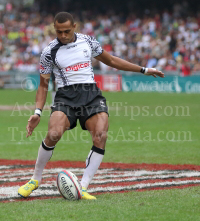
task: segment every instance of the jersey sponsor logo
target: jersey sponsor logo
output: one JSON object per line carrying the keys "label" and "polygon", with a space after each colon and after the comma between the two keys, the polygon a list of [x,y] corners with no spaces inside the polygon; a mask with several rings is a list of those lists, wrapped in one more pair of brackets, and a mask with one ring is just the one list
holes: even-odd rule
{"label": "jersey sponsor logo", "polygon": [[66,72],[71,71],[79,71],[77,70],[85,68],[89,66],[89,62],[85,62],[87,63],[81,63],[76,65],[70,66],[69,66],[65,68]]}

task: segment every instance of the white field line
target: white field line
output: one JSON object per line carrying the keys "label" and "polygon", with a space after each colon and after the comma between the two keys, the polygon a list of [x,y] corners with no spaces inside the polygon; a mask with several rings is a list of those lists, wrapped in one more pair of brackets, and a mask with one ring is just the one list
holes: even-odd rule
{"label": "white field line", "polygon": [[[24,176],[28,176],[33,174],[34,170],[35,169],[29,169],[25,170],[20,170],[12,171],[12,172],[8,170],[1,173],[1,170],[0,173],[0,178],[7,177],[11,177]],[[64,170],[68,170],[76,174],[77,175],[82,175],[84,171],[84,169],[82,168],[54,168],[52,169],[44,169],[43,174],[57,174],[61,171]],[[103,170],[98,170],[96,174],[102,174],[113,173],[114,169],[101,169]]]}
{"label": "white field line", "polygon": [[[135,170],[132,171],[128,170],[129,171],[123,170],[117,170],[113,168],[109,169],[101,169],[97,170],[96,174],[109,174],[115,173],[120,174],[124,174],[124,178],[126,176],[139,176],[150,175],[169,174],[175,174],[180,173],[187,172],[189,171],[185,171],[177,170],[178,171],[166,170],[157,171]],[[27,169],[22,170],[18,169],[18,170],[12,172],[12,173],[8,170],[9,171],[4,170],[1,174],[1,170],[0,173],[0,177],[12,177],[26,175],[32,175],[34,170],[35,169]],[[58,173],[63,170],[68,170],[76,174],[77,175],[82,175],[84,171],[84,168],[54,168],[50,169],[44,169],[43,174],[51,174]],[[104,176],[102,175],[101,178],[114,178],[115,176],[116,175],[109,176],[111,175],[106,175]],[[98,179],[99,176],[94,179]],[[116,177],[118,176],[117,174]]]}
{"label": "white field line", "polygon": [[[91,193],[98,192],[110,192],[114,191],[133,190],[142,189],[146,188],[161,187],[165,187],[173,185],[175,186],[191,184],[200,184],[200,180],[190,180],[186,181],[176,181],[152,183],[139,184],[128,186],[124,186],[106,187],[102,187],[92,188],[87,191]],[[19,186],[15,186],[13,187],[2,187],[0,190],[0,200],[7,200],[15,198],[20,198],[20,196],[18,196],[18,190]],[[57,189],[53,190],[54,189],[38,189],[31,194],[31,196],[42,196],[58,196],[60,195]],[[41,187],[47,187],[50,185],[41,185]]]}
{"label": "white field line", "polygon": [[[133,176],[129,178],[123,178],[125,177],[129,177],[121,174],[117,175],[114,175],[114,178],[120,178],[118,179],[103,179],[103,181],[101,176],[95,177],[97,179],[93,179],[91,182],[91,184],[104,184],[109,183],[126,182],[130,182],[147,180],[160,179],[167,179],[171,178],[175,179],[182,178],[189,178],[200,177],[200,172],[185,172],[177,174],[160,175],[142,176]],[[21,177],[20,179],[18,178],[6,178],[0,179],[1,182],[16,182],[23,181],[31,179],[31,175],[30,177]],[[43,175],[43,179],[46,178],[53,178],[53,176],[51,175]],[[52,182],[54,181],[49,181]]]}
{"label": "white field line", "polygon": [[167,179],[171,178],[175,179],[180,178],[187,178],[196,177],[200,177],[200,172],[195,172],[193,173],[185,173],[179,174],[163,175],[146,176],[140,177],[125,178],[119,179],[113,179],[115,180],[111,179],[99,180],[94,180],[90,183],[93,184],[102,184],[109,183],[124,182],[128,182],[139,181],[153,179],[151,180],[156,179]]}
{"label": "white field line", "polygon": [[159,187],[165,187],[173,185],[179,186],[178,185],[196,184],[200,184],[200,180],[187,180],[185,181],[174,181],[162,182],[154,183],[138,184],[129,186],[125,186],[107,187],[103,187],[91,188],[91,189],[87,191],[91,193],[96,192],[109,192],[114,191],[129,190],[142,189],[146,188]]}
{"label": "white field line", "polygon": [[[140,177],[124,178],[119,175],[119,176],[117,177],[122,179],[118,179],[112,180],[114,179],[98,180],[92,180],[90,184],[93,185],[98,184],[100,185],[108,183],[126,182],[140,181],[144,180],[159,179],[167,179],[171,178],[175,179],[180,178],[191,178],[200,177],[200,172],[193,172],[195,173],[179,174],[173,175],[175,174],[167,175],[160,175],[148,176]],[[40,185],[42,186],[40,187],[45,187],[49,186],[49,188],[53,186],[56,186],[56,181],[48,181],[47,184]]]}
{"label": "white field line", "polygon": [[[100,178],[102,179],[115,178],[119,177],[119,176],[120,174],[120,178],[121,177],[131,177],[136,176],[134,177],[148,176],[157,175],[174,174],[180,174],[180,173],[182,174],[187,172],[189,171],[170,171],[166,170],[156,171],[151,171],[142,170],[138,171],[117,171],[115,172],[119,172],[119,173],[119,175],[111,175],[113,174],[107,175],[98,176],[94,177],[94,179],[98,179]],[[195,171],[190,171],[193,172]]]}
{"label": "white field line", "polygon": [[[151,179],[164,179],[173,178],[196,177],[200,177],[200,172],[190,171],[191,172],[186,171],[180,172],[182,171],[135,171],[137,172],[131,171],[123,171],[123,173],[119,171],[118,175],[111,175],[113,174],[105,175],[98,175],[99,174],[109,173],[114,172],[115,174],[115,171],[110,171],[106,170],[98,170],[97,172],[97,176],[94,177],[92,182],[93,184],[104,183],[109,183],[128,181],[146,180]],[[24,171],[21,171],[21,173],[11,174],[10,175],[6,174],[5,176],[1,176],[0,178],[0,182],[17,182],[26,180],[30,179],[33,173],[22,173]],[[62,169],[58,168],[57,169],[45,170],[43,174],[43,178],[52,178],[58,174]],[[81,169],[82,171],[81,173],[76,173],[80,171],[79,169],[72,169],[70,170],[78,176],[80,176],[83,174],[83,169]],[[120,179],[113,179],[115,178],[122,178]],[[16,177],[20,175],[22,177]],[[129,178],[124,178],[126,177],[131,177]]]}
{"label": "white field line", "polygon": [[13,164],[12,166],[6,166],[2,165],[4,166],[0,166],[0,170],[11,169],[13,168]]}

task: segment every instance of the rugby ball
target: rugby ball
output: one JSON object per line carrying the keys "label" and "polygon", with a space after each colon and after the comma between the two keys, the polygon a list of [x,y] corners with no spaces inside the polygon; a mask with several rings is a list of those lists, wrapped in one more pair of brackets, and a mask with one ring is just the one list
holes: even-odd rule
{"label": "rugby ball", "polygon": [[66,170],[63,170],[58,174],[57,179],[57,186],[60,193],[65,199],[70,200],[78,200],[82,198],[82,189],[77,177],[76,176],[76,175],[71,172]]}

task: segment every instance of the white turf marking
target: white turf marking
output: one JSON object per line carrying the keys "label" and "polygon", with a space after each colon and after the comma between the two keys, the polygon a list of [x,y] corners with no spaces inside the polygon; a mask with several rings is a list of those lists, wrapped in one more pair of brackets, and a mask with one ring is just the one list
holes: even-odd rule
{"label": "white turf marking", "polygon": [[133,176],[137,177],[153,175],[168,174],[174,174],[183,173],[186,171],[169,171],[165,170],[161,171],[148,171],[142,170],[140,171],[116,171],[120,174],[118,175],[104,175],[96,177],[93,178],[96,179],[100,179],[98,178],[105,179],[111,178],[126,177],[133,177]]}
{"label": "white turf marking", "polygon": [[[153,183],[138,184],[134,185],[126,186],[104,187],[100,187],[92,188],[88,190],[89,193],[100,192],[111,192],[115,191],[132,190],[148,188],[159,187],[165,187],[173,185],[179,186],[178,185],[196,184],[200,184],[200,180],[190,180],[188,181],[172,181]],[[18,196],[18,190],[19,186],[15,186],[13,187],[2,187],[0,190],[0,200],[4,200],[16,198],[20,198],[20,196]],[[30,195],[34,197],[39,196],[56,196],[60,195],[57,189],[56,190],[50,189],[41,189],[39,188]],[[53,185],[49,185],[45,184],[46,185],[41,185],[41,187],[48,187]]]}
{"label": "white turf marking", "polygon": [[[9,170],[7,171],[0,171],[0,180],[1,182],[1,178],[19,177],[24,176],[22,177],[28,176],[32,176],[34,169],[28,169],[26,170],[18,170],[11,172]],[[58,174],[60,171],[65,170],[69,170],[74,173],[78,176],[83,174],[84,170],[83,168],[70,168],[66,169],[62,168],[54,168],[52,169],[44,169],[43,174],[43,175],[48,174]],[[113,173],[113,169],[105,169],[101,170],[98,170],[96,174],[104,174]],[[19,178],[18,179],[19,181]]]}
{"label": "white turf marking", "polygon": [[111,192],[116,191],[131,190],[142,189],[147,188],[160,187],[165,187],[173,185],[179,186],[179,185],[196,184],[200,184],[200,180],[188,180],[184,181],[179,181],[163,182],[153,183],[139,184],[128,186],[124,186],[106,187],[102,187],[92,188],[87,191],[91,193],[96,192]]}
{"label": "white turf marking", "polygon": [[[139,180],[156,179],[178,178],[191,177],[200,177],[200,172],[193,171],[189,172],[187,171],[165,171],[167,170],[161,171],[144,171],[146,170],[140,171],[114,171],[114,173],[119,173],[116,175],[117,174],[113,175],[112,174],[106,175],[100,175],[98,174],[113,173],[113,169],[109,170],[110,169],[106,169],[104,170],[98,170],[95,177],[93,179],[92,184],[110,183],[126,181],[135,181]],[[33,168],[32,170],[28,170],[29,172],[20,171],[19,173],[6,174],[0,177],[0,182],[14,182],[28,180],[32,177],[33,172]],[[43,174],[43,178],[52,178],[58,174],[58,173],[64,169],[60,168],[56,168],[54,169],[44,170]],[[76,169],[71,168],[70,171],[74,173],[78,176],[82,176],[84,169],[80,168],[74,168]],[[115,178],[123,178],[121,179],[113,179]],[[132,177],[130,178],[125,178],[127,177]]]}
{"label": "white turf marking", "polygon": [[91,184],[102,184],[109,183],[124,182],[128,182],[139,181],[153,179],[165,179],[174,178],[172,179],[177,178],[185,178],[196,177],[200,177],[200,173],[196,174],[193,175],[191,174],[186,175],[182,174],[178,175],[171,175],[151,176],[152,177],[146,176],[139,178],[138,177],[130,178],[114,179],[116,180],[110,179],[102,180],[92,181]]}
{"label": "white turf marking", "polygon": [[[111,175],[105,175],[94,177],[94,179],[96,179],[103,178],[101,179],[108,178],[112,178],[119,177],[119,175],[112,175],[113,174],[111,173],[119,174],[122,176],[126,177],[133,176],[155,175],[164,174],[174,174],[187,172],[189,171],[171,171],[167,170],[155,171],[149,171],[143,170],[137,171],[139,170],[133,171],[126,171],[122,170],[120,171],[112,169],[99,169],[96,174],[111,174]],[[22,170],[19,169],[13,172],[12,172],[4,170],[5,171],[0,171],[0,173],[4,174],[6,175],[1,175],[2,179],[3,177],[7,177],[24,176],[28,176],[33,174],[34,169],[30,169]],[[69,170],[77,175],[82,175],[84,171],[84,168],[53,168],[51,169],[44,169],[43,174],[54,174],[58,173],[63,170]],[[6,168],[9,169],[11,168]]]}
{"label": "white turf marking", "polygon": [[[0,170],[6,169],[9,169],[13,167],[14,166],[6,166],[2,165],[4,166],[0,166]],[[0,171],[0,172],[1,172],[2,171]]]}
{"label": "white turf marking", "polygon": [[[127,170],[118,170],[112,169],[101,169],[97,171],[96,175],[92,181],[91,184],[96,186],[87,191],[92,193],[97,192],[102,192],[132,190],[142,189],[156,187],[167,187],[173,185],[200,184],[200,180],[195,177],[200,177],[200,171],[194,171],[178,170],[173,171],[167,170],[155,171],[137,170],[133,171]],[[65,168],[52,168],[53,169],[45,169],[43,173],[44,182],[47,182],[41,185],[38,189],[31,194],[31,197],[42,196],[60,196],[56,186],[56,177],[58,173]],[[16,182],[25,181],[29,180],[32,176],[33,172],[33,168],[21,169],[21,168],[10,171],[13,166],[0,166],[0,182],[5,183],[7,186],[9,182]],[[1,184],[0,191],[0,200],[14,200],[15,198],[19,199],[18,192],[19,184],[11,187],[9,186],[6,187]],[[154,179],[162,179],[163,181],[151,183],[141,183],[133,185],[127,185],[126,182],[142,181],[146,180],[147,181]],[[83,173],[84,169],[82,168],[66,168],[65,169],[75,173],[79,177],[81,177]],[[112,186],[114,182],[115,184],[120,182],[124,182],[124,186]],[[193,180],[185,180],[183,181],[177,180],[181,178],[190,178]],[[108,184],[108,187],[98,187],[103,184]],[[175,179],[172,181],[166,181],[163,179],[168,179],[170,178]],[[53,180],[46,181],[44,180],[49,178],[53,178]]]}
{"label": "white turf marking", "polygon": [[[162,175],[158,175],[138,177],[124,178],[125,177],[131,177],[126,175],[113,175],[113,178],[122,178],[120,179],[107,179],[101,180],[102,178],[101,176],[95,177],[94,178],[92,182],[91,180],[91,184],[103,184],[108,183],[125,182],[129,182],[146,180],[153,179],[159,179],[180,178],[181,178],[200,177],[200,172],[195,172],[191,173],[186,173],[176,174]],[[31,179],[32,175],[31,176],[18,178],[8,178],[10,179],[5,178],[1,179],[0,177],[0,181],[5,182],[13,182],[26,181]],[[49,175],[43,175],[43,179],[48,178],[55,178],[55,176]]]}

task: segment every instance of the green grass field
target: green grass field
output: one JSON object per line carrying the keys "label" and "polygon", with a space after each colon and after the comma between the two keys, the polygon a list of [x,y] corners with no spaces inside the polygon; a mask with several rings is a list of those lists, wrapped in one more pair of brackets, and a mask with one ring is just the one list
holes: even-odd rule
{"label": "green grass field", "polygon": [[0,214],[1,220],[23,220],[46,221],[46,220],[53,221],[73,220],[82,221],[86,221],[90,220],[101,221],[105,220],[114,221],[118,220],[123,221],[195,221],[200,220],[200,199],[199,201],[200,192],[199,188],[189,188],[181,190],[148,191],[144,192],[134,192],[119,194],[103,194],[99,196],[97,201],[83,201],[73,202],[67,201],[61,198],[49,200],[41,200],[3,204],[1,206],[1,210]]}
{"label": "green grass field", "polygon": [[[103,162],[110,162],[135,163],[184,164],[191,164],[200,165],[199,131],[200,113],[199,109],[200,105],[200,96],[196,94],[144,93],[104,92],[103,94],[107,99],[110,110],[110,115],[109,120],[110,124],[105,156]],[[200,187],[194,187],[192,188],[138,192],[134,192],[119,194],[105,194],[99,195],[97,202],[69,202],[62,199],[42,200],[37,200],[29,202],[12,202],[8,204],[1,204],[0,216],[0,220],[106,220],[156,220],[160,221],[173,220],[200,220]],[[0,90],[0,105],[10,105],[14,106],[12,110],[0,111],[1,116],[0,121],[0,159],[23,159],[36,160],[38,148],[48,129],[49,110],[43,111],[43,115],[40,123],[33,134],[31,138],[26,138],[26,126],[29,115],[34,111],[28,109],[28,105],[34,104],[35,98],[35,92],[26,92],[19,90]],[[92,144],[89,134],[81,130],[80,125],[76,129],[66,132],[61,140],[57,145],[51,161],[61,160],[85,161]],[[25,105],[25,110],[20,110],[18,105]],[[46,102],[50,104],[51,99],[49,95]]]}

